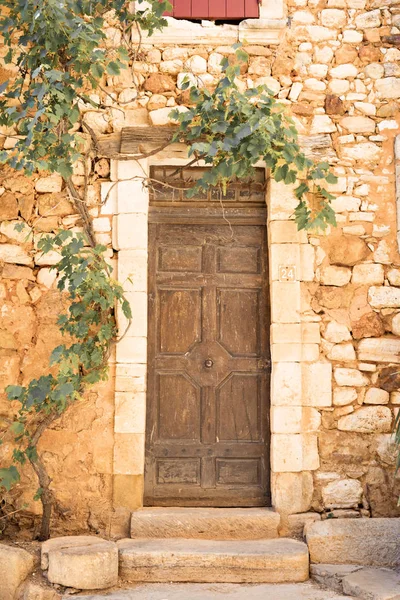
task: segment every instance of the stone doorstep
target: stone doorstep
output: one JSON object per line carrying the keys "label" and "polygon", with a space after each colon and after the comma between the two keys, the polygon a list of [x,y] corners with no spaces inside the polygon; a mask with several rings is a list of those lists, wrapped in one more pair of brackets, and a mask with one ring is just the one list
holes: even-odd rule
{"label": "stone doorstep", "polygon": [[304,582],[309,578],[309,558],[307,545],[302,542],[284,538],[267,540],[214,541],[198,539],[190,540],[168,538],[170,539],[126,539],[118,542],[119,553],[120,577],[127,582],[185,582],[208,583],[281,583]]}
{"label": "stone doorstep", "polygon": [[176,538],[222,540],[243,540],[270,539],[279,537],[278,530],[280,523],[280,514],[269,508],[231,508],[227,509],[217,508],[145,508],[132,513],[131,524],[131,538]]}
{"label": "stone doorstep", "polygon": [[321,565],[311,565],[311,576],[316,582],[329,588],[339,593],[349,594],[351,596],[365,600],[400,600],[400,572],[384,568],[365,568],[361,566],[349,565]]}
{"label": "stone doorstep", "polygon": [[305,534],[310,553],[311,563],[345,565],[354,565],[393,568],[400,568],[400,518],[362,518],[360,519],[328,519],[323,521],[310,523],[305,527]]}
{"label": "stone doorstep", "polygon": [[330,590],[322,589],[311,582],[295,584],[261,584],[255,585],[235,584],[139,584],[130,589],[120,590],[102,594],[89,595],[63,596],[60,600],[70,600],[74,598],[81,600],[352,600],[349,596],[338,595]]}

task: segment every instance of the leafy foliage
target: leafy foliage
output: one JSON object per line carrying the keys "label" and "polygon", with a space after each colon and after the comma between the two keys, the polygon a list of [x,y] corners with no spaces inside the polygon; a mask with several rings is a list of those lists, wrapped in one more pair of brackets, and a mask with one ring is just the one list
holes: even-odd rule
{"label": "leafy foliage", "polygon": [[338,180],[330,171],[329,162],[314,164],[302,151],[299,144],[297,131],[293,121],[285,112],[285,107],[274,98],[273,93],[264,86],[258,87],[241,92],[237,83],[241,63],[248,61],[248,54],[236,44],[236,64],[232,64],[226,57],[221,63],[223,76],[213,91],[194,86],[189,80],[183,85],[186,90],[190,87],[190,97],[193,107],[187,112],[172,111],[171,116],[179,122],[179,128],[174,140],[184,140],[190,145],[189,155],[203,159],[211,167],[189,192],[190,196],[211,185],[220,185],[224,188],[229,179],[247,177],[257,162],[263,159],[276,181],[291,184],[301,181],[294,191],[299,202],[295,212],[295,216],[299,229],[319,228],[324,229],[328,223],[335,225],[335,214],[329,203],[333,197],[323,186],[323,182],[334,183]]}
{"label": "leafy foliage", "polygon": [[[118,333],[114,314],[116,305],[120,304],[126,319],[132,319],[130,305],[124,297],[122,286],[111,278],[111,269],[104,257],[105,247],[99,245],[94,248],[86,246],[84,235],[62,230],[53,238],[47,235],[39,243],[39,249],[45,253],[56,249],[61,255],[61,259],[55,267],[58,277],[58,288],[62,293],[67,291],[71,301],[67,314],[59,315],[58,322],[60,330],[71,341],[53,349],[50,361],[52,372],[31,381],[27,386],[9,385],[6,390],[9,401],[18,400],[20,404],[17,417],[10,428],[16,444],[13,456],[14,464],[9,469],[0,469],[0,485],[9,490],[12,485],[19,480],[18,464],[24,465],[28,459],[34,466],[38,461],[37,448],[42,422],[50,422],[61,416],[72,403],[80,398],[85,388],[107,378],[108,368],[107,361],[111,344]],[[36,497],[40,498],[43,490],[39,489]]]}
{"label": "leafy foliage", "polygon": [[[150,34],[166,25],[166,20],[161,16],[170,6],[167,1],[151,0],[143,10],[131,12],[132,3],[127,0],[65,0],[3,0],[0,21],[0,32],[9,48],[5,60],[15,72],[15,76],[0,86],[0,125],[12,128],[17,140],[14,149],[0,151],[0,161],[8,164],[13,168],[31,173],[36,169],[56,171],[66,178],[72,174],[72,165],[79,157],[79,136],[76,132],[76,125],[80,118],[80,103],[88,103],[98,109],[98,105],[90,98],[90,92],[98,87],[104,75],[118,75],[121,69],[126,67],[130,55],[124,46],[114,50],[108,50],[103,43],[106,39],[105,16],[112,10],[123,26],[124,34],[129,37],[132,27],[139,26]],[[145,0],[138,0],[140,5]]]}

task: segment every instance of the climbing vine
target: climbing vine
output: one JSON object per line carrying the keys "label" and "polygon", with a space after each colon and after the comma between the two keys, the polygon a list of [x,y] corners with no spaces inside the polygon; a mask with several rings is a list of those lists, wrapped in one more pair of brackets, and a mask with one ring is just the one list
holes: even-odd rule
{"label": "climbing vine", "polygon": [[84,235],[63,230],[54,237],[45,236],[39,243],[39,249],[44,253],[55,249],[62,257],[54,268],[57,272],[58,288],[61,292],[68,291],[70,303],[67,313],[60,315],[57,323],[67,342],[53,349],[50,359],[51,372],[31,381],[27,386],[11,385],[6,388],[8,399],[19,401],[18,415],[10,428],[15,437],[16,447],[13,453],[14,465],[7,469],[0,469],[0,482],[7,490],[21,478],[16,465],[24,465],[28,460],[33,468],[40,485],[35,498],[41,500],[43,507],[43,518],[39,539],[48,539],[52,509],[59,506],[50,486],[51,481],[42,460],[37,451],[37,446],[44,431],[62,415],[72,403],[80,398],[87,387],[107,378],[110,347],[117,334],[115,307],[119,303],[126,318],[130,320],[132,316],[129,304],[124,297],[122,286],[111,278],[111,268],[104,258],[105,247],[98,245],[91,248]]}
{"label": "climbing vine", "polygon": [[332,184],[337,182],[336,176],[332,173],[328,162],[315,163],[304,154],[300,147],[296,127],[284,107],[264,85],[241,92],[237,84],[241,63],[247,63],[249,57],[239,43],[236,48],[236,62],[232,64],[226,57],[221,64],[222,76],[214,91],[208,90],[189,77],[182,87],[190,90],[191,108],[186,112],[173,111],[172,115],[180,124],[173,140],[186,142],[189,146],[189,155],[196,161],[202,159],[210,167],[186,195],[193,196],[201,189],[219,185],[225,190],[228,181],[234,178],[249,177],[258,161],[264,161],[275,180],[289,185],[298,182],[294,192],[299,202],[294,214],[299,229],[325,229],[328,224],[336,225],[335,214],[329,202],[334,198],[324,187],[326,183]]}

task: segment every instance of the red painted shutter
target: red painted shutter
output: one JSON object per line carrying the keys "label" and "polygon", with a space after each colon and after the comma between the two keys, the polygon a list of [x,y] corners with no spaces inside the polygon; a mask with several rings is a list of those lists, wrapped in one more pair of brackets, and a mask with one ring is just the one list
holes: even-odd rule
{"label": "red painted shutter", "polygon": [[210,0],[210,2],[209,15],[210,19],[222,19],[226,18],[226,0]]}
{"label": "red painted shutter", "polygon": [[173,6],[173,11],[164,14],[177,18],[188,19],[216,19],[239,20],[246,18],[259,18],[259,0],[169,0]]}

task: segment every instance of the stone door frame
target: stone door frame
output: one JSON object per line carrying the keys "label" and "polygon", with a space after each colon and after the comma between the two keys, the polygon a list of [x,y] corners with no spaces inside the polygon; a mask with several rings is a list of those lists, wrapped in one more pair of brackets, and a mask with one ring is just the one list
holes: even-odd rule
{"label": "stone door frame", "polygon": [[[308,306],[306,286],[319,275],[315,267],[315,248],[304,231],[298,232],[293,219],[293,210],[297,202],[291,187],[269,180],[266,200],[268,211],[267,219],[271,294],[271,351],[272,355],[271,402],[271,474],[272,506],[282,513],[301,513],[310,509],[313,492],[313,471],[319,468],[318,439],[320,416],[317,408],[331,406],[332,400],[331,382],[332,368],[330,363],[319,361],[320,328],[319,319]],[[124,286],[133,311],[133,323],[116,348],[115,416],[114,425],[115,440],[113,470],[113,504],[115,509],[125,508],[133,510],[143,507],[145,440],[147,339],[148,216],[149,196],[142,184],[142,177],[147,176],[152,165],[168,164],[180,166],[188,163],[181,150],[142,161],[112,161],[111,183],[103,183],[102,195],[108,197],[101,214],[113,214],[113,247],[118,251],[117,274],[119,280]],[[294,268],[296,281],[283,281],[287,267]],[[118,323],[121,333],[126,329],[126,320],[119,312]]]}

